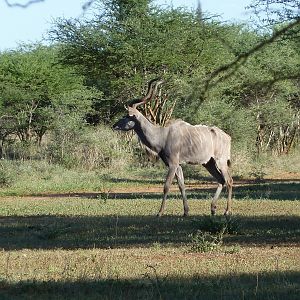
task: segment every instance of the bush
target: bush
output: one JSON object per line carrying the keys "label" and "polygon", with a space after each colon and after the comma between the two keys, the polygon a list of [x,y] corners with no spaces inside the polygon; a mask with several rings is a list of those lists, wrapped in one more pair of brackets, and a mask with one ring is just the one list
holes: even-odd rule
{"label": "bush", "polygon": [[0,165],[0,187],[8,187],[12,185],[14,180],[14,177],[12,173],[11,168],[4,163],[1,162]]}
{"label": "bush", "polygon": [[239,219],[232,217],[229,218],[225,216],[206,216],[208,217],[204,217],[199,220],[195,220],[194,223],[194,227],[198,228],[198,230],[204,231],[213,234],[239,234],[241,231],[241,223]]}
{"label": "bush", "polygon": [[0,169],[0,187],[7,187],[11,185],[12,183],[12,179],[10,175],[6,173],[8,172],[4,171],[6,170]]}
{"label": "bush", "polygon": [[204,232],[200,230],[199,229],[196,233],[191,235],[192,240],[191,249],[194,252],[202,252],[200,253],[207,252],[211,252],[219,250],[223,242],[223,232],[218,233],[220,234],[214,235],[208,232]]}
{"label": "bush", "polygon": [[[192,252],[210,252],[219,250],[223,243],[223,239],[225,234],[240,234],[241,230],[240,222],[235,218],[219,217],[216,216],[212,217],[206,217],[196,221],[194,226],[198,228],[195,234],[191,234],[190,236],[192,240],[191,247]],[[238,245],[235,249],[226,249],[226,252],[238,251]]]}
{"label": "bush", "polygon": [[129,151],[126,147],[124,140],[119,138],[117,133],[114,132],[109,128],[105,126],[99,126],[93,130],[89,130],[85,135],[81,137],[80,142],[75,148],[73,153],[75,160],[79,162],[83,166],[87,169],[109,168],[114,169],[122,169],[130,163],[132,155],[129,147]]}
{"label": "bush", "polygon": [[130,150],[128,150],[123,140],[119,138],[117,133],[111,130],[109,127],[101,125],[97,127],[86,127],[81,129],[71,128],[60,133],[56,130],[51,138],[51,142],[47,145],[47,156],[50,162],[60,164],[68,168],[83,168],[89,170],[93,170],[102,168],[118,169],[126,167],[131,162],[132,154]]}
{"label": "bush", "polygon": [[41,152],[42,149],[36,142],[32,141],[27,141],[11,140],[4,148],[4,154],[5,158],[13,160],[23,160],[41,159],[42,151]]}

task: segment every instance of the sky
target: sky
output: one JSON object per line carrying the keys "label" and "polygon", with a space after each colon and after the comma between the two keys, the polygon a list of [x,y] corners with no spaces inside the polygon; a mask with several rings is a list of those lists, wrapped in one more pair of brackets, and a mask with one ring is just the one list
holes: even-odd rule
{"label": "sky", "polygon": [[[88,0],[44,0],[43,2],[32,4],[26,8],[16,7],[8,7],[4,0],[0,0],[0,51],[10,50],[17,48],[19,44],[26,43],[33,43],[41,41],[47,35],[47,31],[51,28],[54,19],[61,17],[66,18],[74,18],[81,17],[83,13],[82,6]],[[236,22],[249,20],[249,13],[244,9],[252,0],[201,0],[202,11],[214,15],[220,15],[222,21],[231,21]],[[196,9],[198,0],[155,0],[155,4],[163,6],[184,7],[188,9]],[[30,0],[7,0],[7,2],[25,4]]]}

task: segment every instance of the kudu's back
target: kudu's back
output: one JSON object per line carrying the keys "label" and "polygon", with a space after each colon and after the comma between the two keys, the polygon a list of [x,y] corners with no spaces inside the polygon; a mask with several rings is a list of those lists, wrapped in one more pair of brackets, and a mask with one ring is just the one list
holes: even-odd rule
{"label": "kudu's back", "polygon": [[175,152],[179,163],[204,164],[208,162],[212,157],[217,161],[226,162],[230,160],[231,139],[229,135],[217,127],[211,127],[203,125],[195,125],[195,126],[183,121],[176,121],[168,127],[168,136],[166,142],[165,151],[167,155],[174,155]]}

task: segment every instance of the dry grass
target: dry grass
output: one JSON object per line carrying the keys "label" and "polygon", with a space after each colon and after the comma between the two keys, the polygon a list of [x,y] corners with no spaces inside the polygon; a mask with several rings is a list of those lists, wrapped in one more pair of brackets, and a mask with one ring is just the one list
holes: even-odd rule
{"label": "dry grass", "polygon": [[[173,193],[167,207],[167,215],[159,219],[154,216],[160,205],[161,193],[135,193],[131,188],[130,192],[86,195],[82,193],[80,197],[2,197],[0,201],[0,249],[0,298],[6,299],[211,299],[298,299],[300,291],[300,215],[299,182],[277,182],[261,184],[250,184],[236,188],[233,219],[237,225],[237,232],[224,235],[222,246],[215,252],[199,253],[191,251],[191,235],[199,230],[211,230],[214,225],[224,221],[222,216],[212,219],[208,216],[210,189],[195,189],[190,192],[191,217],[182,219],[182,204],[177,193]],[[220,203],[219,208],[226,206],[224,198]]]}

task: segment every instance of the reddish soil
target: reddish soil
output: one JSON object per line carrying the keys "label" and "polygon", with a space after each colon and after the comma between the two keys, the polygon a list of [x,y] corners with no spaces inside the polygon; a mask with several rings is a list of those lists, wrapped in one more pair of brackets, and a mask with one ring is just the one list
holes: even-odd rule
{"label": "reddish soil", "polygon": [[[162,193],[163,189],[163,183],[159,184],[154,184],[150,183],[145,185],[135,186],[119,187],[115,187],[111,189],[105,189],[101,191],[93,192],[81,191],[83,192],[65,193],[42,193],[34,196],[45,197],[86,197],[95,198],[101,195],[106,194],[111,198],[113,198],[124,195],[129,194],[157,193]],[[238,187],[257,184],[261,183],[292,182],[300,182],[300,173],[287,172],[279,174],[266,177],[262,180],[259,181],[254,179],[238,179],[234,180],[234,187]],[[208,191],[216,188],[216,182],[212,181],[199,181],[201,182],[190,183],[186,184],[186,189],[190,191],[197,190]],[[170,189],[171,192],[178,191],[178,186],[174,182]]]}

